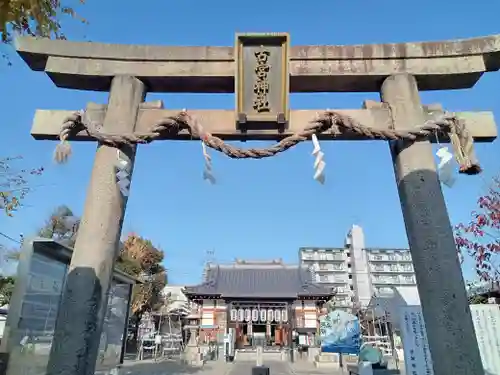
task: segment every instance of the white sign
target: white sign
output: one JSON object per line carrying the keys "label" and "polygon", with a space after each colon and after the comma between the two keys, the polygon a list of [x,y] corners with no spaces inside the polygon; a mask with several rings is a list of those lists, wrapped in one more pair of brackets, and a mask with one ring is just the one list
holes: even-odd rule
{"label": "white sign", "polygon": [[470,307],[477,340],[484,369],[486,374],[493,375],[500,375],[500,309],[498,305],[471,305]]}
{"label": "white sign", "polygon": [[433,375],[433,366],[426,333],[425,324],[420,306],[400,306],[401,333],[404,352],[406,372],[407,375]]}

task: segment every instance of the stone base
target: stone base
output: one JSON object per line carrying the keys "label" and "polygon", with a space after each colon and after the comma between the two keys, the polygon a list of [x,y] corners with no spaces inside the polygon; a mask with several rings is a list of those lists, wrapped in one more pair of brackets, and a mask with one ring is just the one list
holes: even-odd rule
{"label": "stone base", "polygon": [[[321,353],[316,355],[313,363],[316,368],[336,368],[336,369],[340,368],[340,355],[336,353]],[[357,364],[358,357],[354,355],[342,355],[342,361],[344,367],[351,364]]]}
{"label": "stone base", "polygon": [[311,347],[308,349],[307,356],[307,360],[313,363],[317,356],[321,354],[321,349],[318,347]]}
{"label": "stone base", "polygon": [[202,367],[204,364],[204,359],[199,347],[189,346],[187,346],[184,353],[182,360],[182,362],[188,365],[195,367]]}
{"label": "stone base", "polygon": [[314,367],[319,368],[333,368],[338,369],[339,367],[339,355],[335,353],[319,353],[319,354],[315,356],[314,362]]}
{"label": "stone base", "polygon": [[204,362],[201,355],[197,358],[184,358],[182,361],[182,363],[186,364],[193,367],[203,367],[204,363]]}
{"label": "stone base", "polygon": [[315,368],[322,368],[335,369],[339,369],[340,367],[339,363],[331,362],[322,362],[314,361],[313,363]]}
{"label": "stone base", "polygon": [[326,363],[338,363],[339,361],[339,354],[335,353],[320,353],[315,356],[315,362]]}

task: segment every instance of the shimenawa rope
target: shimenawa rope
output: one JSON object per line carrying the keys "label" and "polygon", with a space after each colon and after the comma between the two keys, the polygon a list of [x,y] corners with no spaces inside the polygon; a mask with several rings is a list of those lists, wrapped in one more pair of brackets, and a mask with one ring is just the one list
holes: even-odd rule
{"label": "shimenawa rope", "polygon": [[148,132],[140,133],[125,133],[115,134],[105,133],[97,130],[95,124],[91,124],[84,120],[84,111],[76,112],[64,120],[59,137],[61,141],[56,148],[54,158],[59,163],[64,163],[71,154],[71,148],[68,141],[71,136],[83,131],[101,143],[115,147],[137,144],[146,144],[167,136],[175,135],[186,129],[194,139],[200,139],[208,146],[232,158],[252,158],[257,159],[270,157],[287,150],[301,142],[310,139],[313,134],[329,134],[335,137],[343,134],[354,133],[373,139],[384,140],[400,140],[415,141],[441,135],[448,134],[451,141],[456,159],[460,167],[460,173],[471,174],[480,174],[481,169],[473,151],[473,139],[462,121],[452,114],[444,113],[433,119],[427,121],[422,125],[411,130],[377,129],[365,126],[351,117],[335,111],[326,111],[313,120],[301,131],[287,137],[270,147],[258,149],[254,148],[244,149],[227,144],[221,139],[205,131],[198,120],[189,115],[187,111],[183,110],[174,116],[165,117],[151,127]]}

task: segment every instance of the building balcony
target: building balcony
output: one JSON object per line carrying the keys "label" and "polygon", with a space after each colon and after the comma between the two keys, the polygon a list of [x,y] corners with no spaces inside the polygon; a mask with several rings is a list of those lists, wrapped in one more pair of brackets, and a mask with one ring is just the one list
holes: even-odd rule
{"label": "building balcony", "polygon": [[414,278],[410,279],[399,278],[395,279],[386,279],[372,278],[372,281],[371,279],[373,285],[416,285],[416,282]]}
{"label": "building balcony", "polygon": [[351,291],[349,287],[347,286],[335,286],[337,287],[333,287],[332,290],[336,295],[347,295],[351,293]]}
{"label": "building balcony", "polygon": [[370,249],[367,252],[369,262],[401,262],[403,263],[412,262],[411,256],[410,252],[406,250],[396,249]]}
{"label": "building balcony", "polygon": [[414,273],[414,271],[413,267],[406,268],[399,265],[398,264],[395,268],[393,265],[389,266],[377,265],[371,265],[370,269],[371,273],[377,273],[398,274],[410,274]]}
{"label": "building balcony", "polygon": [[311,263],[311,262],[330,263],[341,263],[346,262],[347,258],[346,256],[329,258],[325,259],[326,258],[314,257],[305,257],[303,254],[300,259],[304,262]]}
{"label": "building balcony", "polygon": [[331,273],[336,272],[345,273],[347,272],[347,268],[343,267],[345,268],[324,268],[314,269],[314,272],[319,273]]}
{"label": "building balcony", "polygon": [[328,284],[347,284],[348,280],[349,279],[343,279],[337,278],[339,279],[333,278],[322,278],[320,277],[316,279],[316,282],[323,284],[323,283]]}
{"label": "building balcony", "polygon": [[376,256],[370,255],[368,258],[369,263],[385,263],[389,262],[392,263],[412,263],[412,258],[400,257],[380,256]]}

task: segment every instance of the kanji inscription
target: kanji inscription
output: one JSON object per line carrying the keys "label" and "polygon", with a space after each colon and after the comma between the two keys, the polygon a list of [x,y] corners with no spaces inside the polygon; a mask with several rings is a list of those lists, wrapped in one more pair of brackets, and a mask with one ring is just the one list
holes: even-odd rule
{"label": "kanji inscription", "polygon": [[256,80],[253,87],[254,89],[254,94],[253,107],[256,112],[261,113],[266,112],[270,112],[270,109],[268,97],[270,86],[268,79],[268,76],[270,71],[269,58],[271,54],[269,50],[265,50],[263,46],[262,49],[254,53],[257,61],[255,70]]}

